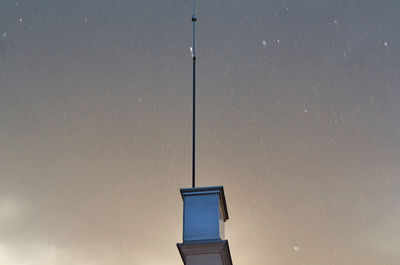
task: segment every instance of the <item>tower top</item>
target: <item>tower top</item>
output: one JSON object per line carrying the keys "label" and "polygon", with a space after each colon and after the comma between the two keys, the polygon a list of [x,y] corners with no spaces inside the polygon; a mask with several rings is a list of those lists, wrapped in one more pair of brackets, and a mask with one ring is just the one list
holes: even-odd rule
{"label": "tower top", "polygon": [[177,245],[179,251],[185,265],[232,265],[232,261],[228,242],[225,238],[225,231],[224,224],[229,218],[225,198],[223,186],[218,186],[214,187],[209,187],[187,188],[179,189],[183,200],[183,242]]}
{"label": "tower top", "polygon": [[219,195],[219,199],[220,205],[222,211],[223,217],[224,222],[229,219],[229,216],[225,197],[224,190],[223,186],[214,186],[210,187],[206,187],[188,188],[181,188],[180,191],[183,200],[185,195],[186,196],[200,195],[213,194],[217,194]]}

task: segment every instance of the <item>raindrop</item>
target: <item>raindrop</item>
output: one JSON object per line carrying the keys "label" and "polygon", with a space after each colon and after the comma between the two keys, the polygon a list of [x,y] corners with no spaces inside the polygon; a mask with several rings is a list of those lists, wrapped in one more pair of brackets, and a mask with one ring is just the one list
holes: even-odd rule
{"label": "raindrop", "polygon": [[266,40],[263,40],[262,43],[263,46],[266,46],[267,44]]}
{"label": "raindrop", "polygon": [[192,47],[188,48],[190,49],[191,56],[193,57],[194,56],[193,53],[193,48]]}
{"label": "raindrop", "polygon": [[2,35],[4,39],[5,38],[7,37],[7,33],[5,32],[4,31]]}
{"label": "raindrop", "polygon": [[23,21],[23,19],[21,18],[19,18],[19,22],[22,23]]}
{"label": "raindrop", "polygon": [[294,248],[292,248],[296,251],[299,251],[300,248],[298,246],[294,246]]}
{"label": "raindrop", "polygon": [[385,47],[388,47],[388,42],[384,41],[386,42],[383,43]]}

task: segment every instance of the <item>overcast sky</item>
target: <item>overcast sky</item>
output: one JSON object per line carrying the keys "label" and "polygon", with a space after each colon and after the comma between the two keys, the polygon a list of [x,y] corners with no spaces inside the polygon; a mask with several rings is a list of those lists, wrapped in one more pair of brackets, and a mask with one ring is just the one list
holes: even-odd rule
{"label": "overcast sky", "polygon": [[[400,0],[199,0],[198,5],[197,184],[201,186],[224,185],[230,219],[225,225],[234,265],[399,265],[400,255]],[[191,0],[50,0],[20,1],[0,0],[0,264],[11,265],[174,265],[183,264],[175,244],[182,241],[182,203],[178,189],[191,186],[191,45]]]}

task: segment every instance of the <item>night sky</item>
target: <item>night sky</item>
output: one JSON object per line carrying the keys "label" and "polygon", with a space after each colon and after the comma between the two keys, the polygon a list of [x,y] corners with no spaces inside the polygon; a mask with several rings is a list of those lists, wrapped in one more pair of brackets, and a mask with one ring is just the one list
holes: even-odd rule
{"label": "night sky", "polygon": [[[196,51],[198,68],[197,119],[197,185],[202,186],[224,185],[230,218],[225,226],[234,265],[399,265],[400,258],[400,0],[198,0],[198,43]],[[183,264],[175,244],[182,241],[182,203],[178,188],[191,187],[192,44],[192,1],[174,0],[50,0],[20,1],[0,0],[0,264],[11,265],[179,265]]]}

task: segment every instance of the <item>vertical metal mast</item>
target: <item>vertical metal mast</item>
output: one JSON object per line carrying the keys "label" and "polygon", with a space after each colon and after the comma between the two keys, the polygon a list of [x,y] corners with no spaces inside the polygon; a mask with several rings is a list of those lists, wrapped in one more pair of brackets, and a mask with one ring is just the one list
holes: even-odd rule
{"label": "vertical metal mast", "polygon": [[192,148],[192,186],[194,189],[195,185],[195,128],[196,108],[196,61],[195,30],[195,24],[197,20],[196,16],[196,12],[195,0],[193,0],[193,13],[192,17],[193,31],[193,48],[192,52],[193,52],[192,56],[193,60],[193,126],[192,131],[193,129]]}

